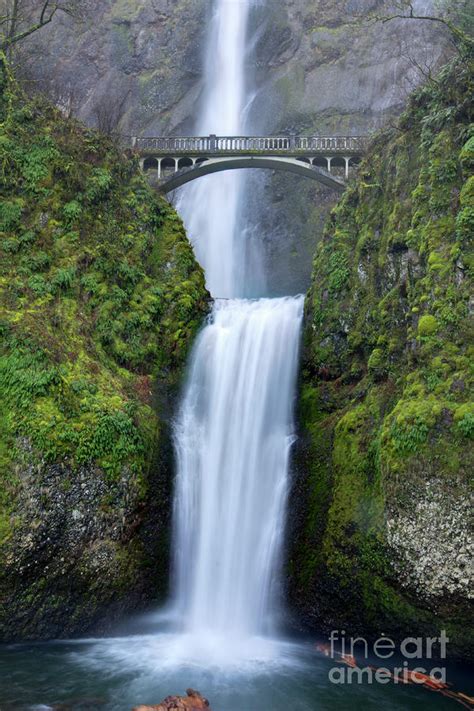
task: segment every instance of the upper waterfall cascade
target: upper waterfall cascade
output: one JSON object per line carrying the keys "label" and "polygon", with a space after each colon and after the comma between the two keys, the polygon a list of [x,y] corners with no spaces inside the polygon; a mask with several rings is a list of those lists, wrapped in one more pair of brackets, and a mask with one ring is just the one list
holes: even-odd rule
{"label": "upper waterfall cascade", "polygon": [[[239,289],[242,279],[242,256],[237,247],[238,235],[238,213],[242,196],[243,176],[226,172],[217,181],[204,179],[192,185],[181,195],[177,206],[194,244],[197,257],[205,270],[208,287],[213,295],[221,297],[232,297],[241,295]],[[196,128],[198,133],[237,134],[241,125],[243,109],[246,99],[244,63],[246,52],[247,25],[251,3],[217,0],[210,25],[204,79],[203,104]]]}

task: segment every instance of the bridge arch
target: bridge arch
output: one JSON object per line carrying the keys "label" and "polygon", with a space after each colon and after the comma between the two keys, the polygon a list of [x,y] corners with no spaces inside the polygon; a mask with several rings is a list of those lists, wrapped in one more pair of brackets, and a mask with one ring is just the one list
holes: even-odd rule
{"label": "bridge arch", "polygon": [[160,174],[165,174],[172,171],[175,172],[177,169],[178,162],[176,158],[168,156],[160,159]]}
{"label": "bridge arch", "polygon": [[311,161],[314,166],[319,167],[325,169],[327,169],[327,160],[323,155],[319,155],[314,157]]}
{"label": "bridge arch", "polygon": [[178,165],[177,163],[178,170],[182,169],[183,168],[189,168],[193,167],[194,163],[194,159],[187,157],[182,157],[178,159]]}
{"label": "bridge arch", "polygon": [[326,171],[319,167],[292,157],[268,156],[230,156],[226,157],[211,157],[197,160],[193,167],[180,169],[173,173],[163,177],[159,185],[159,191],[167,193],[203,176],[227,170],[251,168],[261,168],[289,172],[317,181],[335,190],[342,192],[346,186],[343,179]]}
{"label": "bridge arch", "polygon": [[153,156],[149,156],[143,160],[143,171],[146,172],[153,170],[154,172],[158,171],[159,163],[159,159]]}

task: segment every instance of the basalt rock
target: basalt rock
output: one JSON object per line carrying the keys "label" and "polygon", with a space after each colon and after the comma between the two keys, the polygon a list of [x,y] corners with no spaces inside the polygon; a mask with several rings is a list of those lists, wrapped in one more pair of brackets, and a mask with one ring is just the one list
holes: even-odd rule
{"label": "basalt rock", "polygon": [[167,696],[160,704],[151,706],[146,705],[142,705],[134,708],[133,711],[211,711],[208,700],[202,696],[199,692],[192,689],[187,689],[186,691],[187,697],[177,696]]}

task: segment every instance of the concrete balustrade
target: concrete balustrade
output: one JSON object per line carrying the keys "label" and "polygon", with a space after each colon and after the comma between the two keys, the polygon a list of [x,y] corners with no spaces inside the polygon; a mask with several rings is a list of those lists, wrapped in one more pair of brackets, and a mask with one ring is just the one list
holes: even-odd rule
{"label": "concrete balustrade", "polygon": [[223,152],[283,151],[290,154],[311,152],[316,153],[322,153],[326,152],[335,153],[363,154],[367,147],[367,136],[335,136],[337,137],[285,136],[260,137],[230,136],[219,137],[214,135],[203,137],[123,137],[124,144],[141,152],[166,154],[199,153],[219,154]]}

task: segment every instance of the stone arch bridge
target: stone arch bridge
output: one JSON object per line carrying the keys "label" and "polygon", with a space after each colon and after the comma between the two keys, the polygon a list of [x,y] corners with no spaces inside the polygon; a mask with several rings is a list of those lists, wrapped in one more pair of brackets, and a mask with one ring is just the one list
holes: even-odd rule
{"label": "stone arch bridge", "polygon": [[277,136],[267,137],[221,136],[212,135],[204,137],[127,137],[126,145],[139,155],[141,168],[150,176],[160,191],[166,193],[202,176],[226,170],[245,168],[263,168],[286,171],[315,180],[335,190],[343,191],[353,167],[357,165],[366,150],[368,138],[360,136],[321,136],[317,137],[303,136]]}

